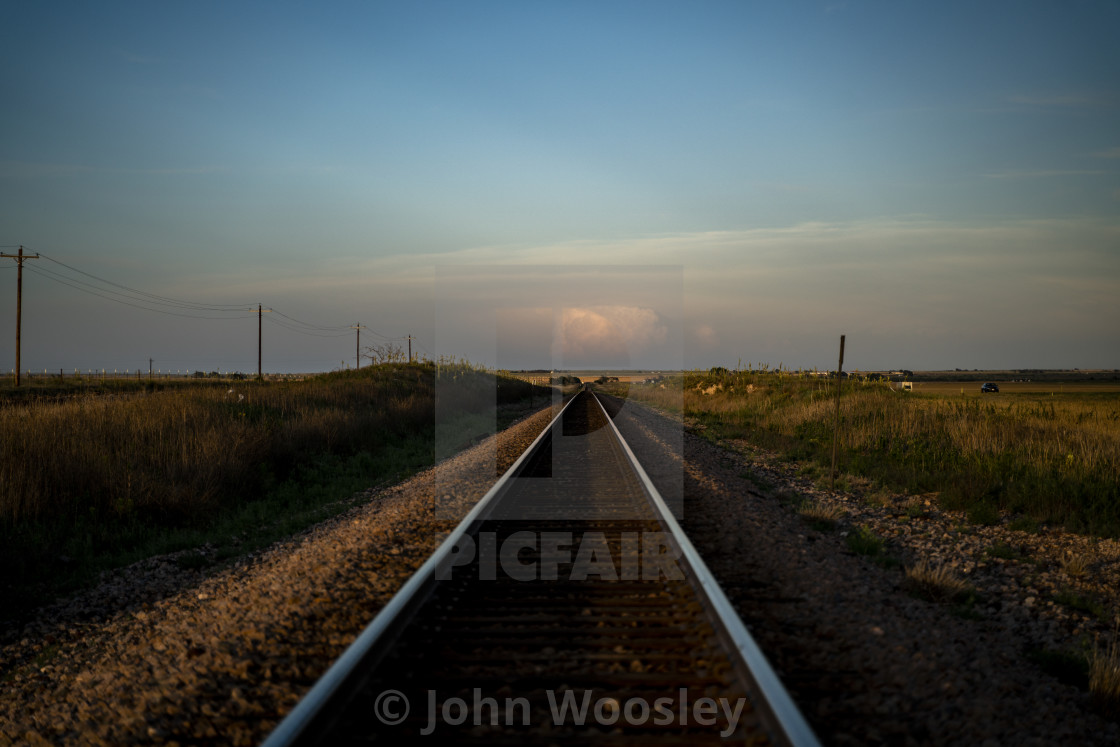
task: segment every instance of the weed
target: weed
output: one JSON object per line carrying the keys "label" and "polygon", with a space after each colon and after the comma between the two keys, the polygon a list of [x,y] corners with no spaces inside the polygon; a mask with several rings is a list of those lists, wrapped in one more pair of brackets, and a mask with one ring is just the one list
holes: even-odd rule
{"label": "weed", "polygon": [[32,661],[32,666],[37,669],[41,669],[49,664],[58,654],[61,650],[60,644],[51,644],[46,646],[36,655]]}
{"label": "weed", "polygon": [[1038,521],[1028,516],[1022,516],[1016,518],[1009,522],[1008,528],[1012,530],[1026,532],[1032,534],[1038,534],[1040,530],[1040,525]]}
{"label": "weed", "polygon": [[798,510],[799,515],[808,522],[811,528],[818,531],[830,531],[834,529],[838,521],[844,513],[840,508],[814,500],[803,503]]}
{"label": "weed", "polygon": [[863,495],[862,502],[866,505],[873,508],[883,508],[888,507],[891,503],[889,494],[882,491],[876,491]]}
{"label": "weed", "polygon": [[847,535],[846,540],[847,547],[854,553],[858,555],[874,557],[878,555],[882,552],[884,545],[883,540],[879,537],[867,526],[860,526],[854,531]]}
{"label": "weed", "polygon": [[986,619],[983,613],[978,609],[976,604],[977,596],[976,592],[970,589],[963,598],[959,600],[949,608],[949,613],[961,619],[973,621],[981,621]]}
{"label": "weed", "polygon": [[927,516],[928,512],[922,506],[915,504],[911,504],[905,510],[905,516],[911,519],[923,518]]}
{"label": "weed", "polygon": [[967,516],[969,521],[973,524],[984,526],[993,526],[999,523],[1000,519],[999,509],[987,502],[980,502],[972,505],[967,509]]}
{"label": "weed", "polygon": [[1068,553],[1061,561],[1062,570],[1071,577],[1075,578],[1079,578],[1083,577],[1087,574],[1091,559],[1081,554]]}
{"label": "weed", "polygon": [[1084,595],[1068,589],[1063,589],[1053,595],[1054,601],[1076,611],[1088,614],[1100,619],[1106,618],[1106,611],[1102,604],[1096,599],[1088,595]]}
{"label": "weed", "polygon": [[949,568],[943,565],[932,566],[925,558],[905,570],[904,587],[915,596],[937,603],[963,602],[972,592],[971,587],[961,579]]}
{"label": "weed", "polygon": [[791,507],[798,511],[806,502],[806,498],[796,490],[788,488],[784,488],[775,494],[775,497],[782,505]]}
{"label": "weed", "polygon": [[755,472],[740,472],[740,477],[745,478],[763,493],[768,493],[773,490],[774,485],[771,481]]}
{"label": "weed", "polygon": [[986,548],[985,553],[988,557],[1010,560],[1023,560],[1025,556],[1022,553],[1006,543],[998,542]]}
{"label": "weed", "polygon": [[1094,705],[1103,716],[1111,720],[1120,719],[1120,623],[1119,621],[1108,646],[1102,650],[1098,645],[1094,647],[1088,662],[1088,685]]}
{"label": "weed", "polygon": [[890,570],[896,569],[902,566],[902,561],[892,555],[879,554],[868,557],[872,562],[878,566],[885,569]]}

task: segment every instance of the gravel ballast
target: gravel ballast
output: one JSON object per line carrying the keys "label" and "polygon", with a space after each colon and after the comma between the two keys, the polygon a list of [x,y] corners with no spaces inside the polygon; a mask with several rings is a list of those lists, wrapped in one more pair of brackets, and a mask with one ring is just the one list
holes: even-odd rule
{"label": "gravel ballast", "polygon": [[394,487],[370,492],[367,503],[207,578],[180,571],[171,558],[154,559],[122,572],[87,593],[45,610],[0,651],[0,668],[5,680],[0,701],[0,743],[45,744],[225,743],[243,745],[259,743],[422,563],[456,522],[447,519],[463,516],[547,424],[553,413],[546,409],[474,447]]}
{"label": "gravel ballast", "polygon": [[[1074,648],[1083,637],[1110,633],[1107,622],[1055,600],[1070,591],[1093,597],[1115,614],[1120,552],[1116,544],[1049,530],[1034,535],[999,527],[967,527],[920,496],[898,496],[874,506],[855,493],[823,491],[796,474],[796,468],[739,443],[720,448],[681,430],[680,422],[630,402],[615,420],[656,481],[684,493],[683,525],[825,744],[1103,745],[1120,743],[1120,728],[1093,713],[1086,691],[1051,678],[1028,658],[1027,651]],[[552,413],[544,410],[498,435],[394,487],[369,491],[365,504],[209,576],[181,569],[169,558],[147,560],[66,602],[45,609],[0,649],[0,744],[259,743],[432,551],[447,532],[548,422]],[[952,568],[978,592],[972,619],[962,618],[952,605],[927,602],[905,592],[903,569],[923,557]],[[887,542],[885,552],[902,563],[889,568],[849,551],[845,534],[864,525]],[[844,514],[833,531],[815,531],[797,511],[792,495],[833,506]],[[987,550],[995,545],[1011,547],[1016,558],[994,557]]]}
{"label": "gravel ballast", "polygon": [[[1056,680],[1031,661],[1029,652],[1074,650],[1095,636],[1112,636],[1109,616],[1075,611],[1053,597],[1072,593],[1096,599],[1112,617],[1120,610],[1120,542],[1082,537],[1050,528],[1033,535],[999,526],[968,526],[962,514],[938,510],[928,496],[892,496],[883,506],[870,503],[857,493],[822,490],[797,475],[797,467],[742,443],[716,445],[682,430],[679,422],[631,401],[615,420],[643,463],[682,464],[685,514],[682,525],[824,743],[839,745],[1120,745],[1120,726],[1096,715],[1085,690]],[[977,592],[975,607],[966,610],[913,597],[904,589],[904,568],[923,558],[952,569]],[[884,554],[900,564],[876,563],[849,550],[846,536],[861,525],[885,540]],[[795,508],[803,500],[831,505],[843,514],[833,531],[815,531]],[[990,556],[992,547],[1013,548],[1019,561]],[[1084,558],[1087,569],[1081,574],[1070,558]]]}

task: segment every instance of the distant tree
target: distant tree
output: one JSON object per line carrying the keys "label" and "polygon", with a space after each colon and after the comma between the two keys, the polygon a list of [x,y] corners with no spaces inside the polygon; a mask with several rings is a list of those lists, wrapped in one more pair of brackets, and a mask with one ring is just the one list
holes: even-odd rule
{"label": "distant tree", "polygon": [[364,357],[370,360],[375,365],[387,363],[404,362],[407,356],[403,348],[398,344],[389,342],[370,346],[365,349]]}

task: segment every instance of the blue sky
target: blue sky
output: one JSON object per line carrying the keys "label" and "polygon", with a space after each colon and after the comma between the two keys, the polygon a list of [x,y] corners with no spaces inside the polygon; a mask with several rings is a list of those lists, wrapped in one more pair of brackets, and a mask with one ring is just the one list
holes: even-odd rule
{"label": "blue sky", "polygon": [[[847,365],[855,368],[1120,367],[1120,53],[1120,5],[1110,2],[743,2],[690,3],[1,3],[0,8],[0,246],[23,245],[70,266],[29,260],[24,280],[23,368],[146,367],[149,356],[170,368],[255,369],[256,317],[201,309],[263,304],[312,325],[299,334],[266,318],[265,369],[327,371],[353,359],[353,322],[389,338],[412,333],[420,350],[510,367],[570,365],[705,366],[749,361],[800,367],[833,367],[838,335],[847,334]],[[125,306],[62,284],[47,269],[103,287],[70,267],[140,291],[197,303],[187,318]],[[531,317],[552,319],[552,341],[543,346],[513,334],[509,313],[531,307],[511,286],[519,277],[534,288]],[[14,328],[14,261],[0,264],[0,328]],[[614,272],[610,288],[579,276],[599,266],[635,268],[632,281]],[[621,342],[625,355],[594,357],[579,335]],[[0,330],[0,366],[12,367],[14,334]],[[455,320],[470,318],[487,330],[483,335],[451,335]],[[447,276],[463,276],[462,293],[448,294]]]}

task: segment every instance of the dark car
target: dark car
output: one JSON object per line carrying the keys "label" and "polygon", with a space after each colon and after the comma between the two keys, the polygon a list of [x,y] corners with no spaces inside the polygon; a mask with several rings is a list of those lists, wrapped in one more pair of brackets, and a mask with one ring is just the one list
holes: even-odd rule
{"label": "dark car", "polygon": [[982,385],[980,389],[981,393],[999,393],[999,388],[997,384],[989,382]]}

